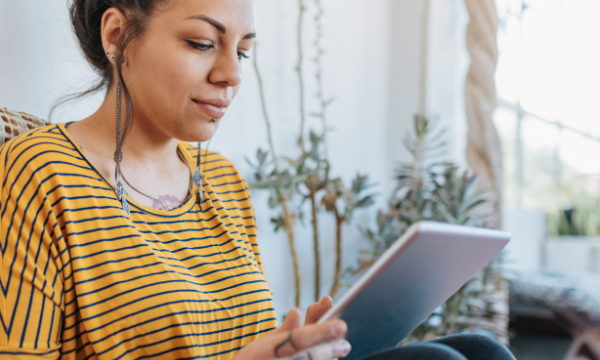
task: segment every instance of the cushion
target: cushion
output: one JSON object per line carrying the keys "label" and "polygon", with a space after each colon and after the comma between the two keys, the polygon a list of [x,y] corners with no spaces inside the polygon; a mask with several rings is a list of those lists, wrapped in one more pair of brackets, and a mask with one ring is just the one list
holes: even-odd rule
{"label": "cushion", "polygon": [[521,271],[514,276],[510,283],[510,301],[511,307],[519,305],[538,310],[546,309],[554,313],[571,323],[569,325],[576,329],[585,329],[589,327],[600,328],[600,279],[597,274],[558,273],[543,271]]}
{"label": "cushion", "polygon": [[11,139],[27,132],[33,129],[49,125],[50,123],[34,116],[22,112],[10,111],[5,108],[0,108],[0,144],[4,144]]}

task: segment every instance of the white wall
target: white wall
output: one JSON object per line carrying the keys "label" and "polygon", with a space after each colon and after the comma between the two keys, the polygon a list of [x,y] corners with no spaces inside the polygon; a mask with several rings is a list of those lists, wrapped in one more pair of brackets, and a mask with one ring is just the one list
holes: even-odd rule
{"label": "white wall", "polygon": [[511,232],[512,238],[505,250],[506,264],[508,269],[513,272],[530,271],[538,271],[542,269],[544,264],[543,245],[547,237],[546,230],[546,213],[527,210],[510,209],[503,210],[503,227],[505,231]]}
{"label": "white wall", "polygon": [[466,49],[466,28],[469,20],[469,16],[463,0],[431,0],[428,58],[428,80],[427,109],[432,115],[440,117],[441,126],[445,127],[449,133],[448,159],[467,167],[466,159],[467,127],[464,96],[465,92],[464,87],[467,73],[470,63],[470,57]]}
{"label": "white wall", "polygon": [[[0,106],[27,112],[40,117],[46,118],[52,105],[58,97],[87,89],[96,76],[84,60],[71,32],[66,0],[34,0],[30,1],[8,0],[0,0],[0,44],[2,51],[0,62],[0,77],[4,85],[0,87]],[[57,123],[84,118],[92,113],[98,105],[100,97],[96,96],[61,109],[56,118]]]}
{"label": "white wall", "polygon": [[[330,154],[334,173],[349,181],[357,172],[366,173],[380,185],[375,189],[380,195],[377,206],[356,215],[355,223],[345,228],[345,266],[354,262],[361,239],[356,225],[372,224],[377,207],[382,207],[393,186],[393,171],[399,162],[408,159],[401,142],[418,107],[419,52],[422,0],[324,0],[326,11],[323,42],[327,52],[324,62],[326,94],[337,97],[328,112],[329,124],[336,130],[329,134]],[[60,96],[86,88],[95,77],[80,54],[69,28],[66,0],[0,0],[0,79],[10,86],[0,86],[0,106],[46,117],[52,103]],[[272,119],[276,147],[280,154],[295,154],[295,143],[299,125],[297,79],[294,70],[297,55],[295,46],[297,1],[257,0],[256,19],[259,47],[259,63],[263,74],[269,112]],[[463,107],[463,87],[468,61],[463,40],[467,18],[462,0],[432,0],[429,53],[428,107],[431,114],[439,116],[451,134],[449,158],[463,162],[466,130]],[[246,61],[243,87],[210,146],[230,158],[250,181],[251,170],[244,160],[245,155],[253,159],[257,147],[267,148],[267,140],[251,61]],[[273,213],[266,205],[266,194],[254,189],[252,193],[258,219],[259,239],[267,274],[274,293],[276,307],[280,316],[293,305],[293,278],[285,233],[273,234],[269,218]],[[313,299],[311,230],[299,225],[297,237],[303,278],[302,305],[307,307]],[[323,293],[329,289],[333,279],[333,243],[334,231],[332,219],[324,215],[321,222],[323,273]],[[53,120],[59,122],[81,119],[94,111],[102,99],[100,95],[60,108]],[[306,68],[308,109],[315,109],[313,71],[308,50]],[[306,48],[312,47],[312,21],[313,1],[307,0],[309,13],[306,17]],[[313,119],[308,125],[318,128],[318,121]]]}

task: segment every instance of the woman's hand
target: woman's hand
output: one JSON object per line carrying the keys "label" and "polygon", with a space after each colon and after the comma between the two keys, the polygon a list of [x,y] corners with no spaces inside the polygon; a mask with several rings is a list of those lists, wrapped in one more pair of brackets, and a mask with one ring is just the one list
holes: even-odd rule
{"label": "woman's hand", "polygon": [[326,295],[321,298],[320,301],[309,306],[306,313],[305,325],[314,324],[333,306],[333,302],[330,296]]}
{"label": "woman's hand", "polygon": [[274,360],[278,359],[293,360],[329,360],[344,357],[350,352],[351,346],[343,337],[348,329],[346,323],[338,319],[325,322],[321,324],[315,324],[318,320],[332,305],[331,297],[325,296],[317,303],[310,306],[307,311],[305,325],[301,327],[301,315],[298,309],[291,309],[283,324],[276,330],[260,339],[248,344],[238,354],[234,360]]}

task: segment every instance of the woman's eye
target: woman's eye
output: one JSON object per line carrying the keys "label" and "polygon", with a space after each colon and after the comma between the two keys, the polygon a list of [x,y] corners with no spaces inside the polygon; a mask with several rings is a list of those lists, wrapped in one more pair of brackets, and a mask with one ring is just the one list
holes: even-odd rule
{"label": "woman's eye", "polygon": [[[214,47],[213,45],[207,44],[197,43],[192,41],[188,41],[189,44],[193,47],[197,49],[197,50],[204,51],[208,50]],[[239,60],[245,59],[249,59],[249,56],[242,52],[238,52],[237,55]]]}
{"label": "woman's eye", "polygon": [[201,51],[203,51],[211,49],[214,46],[207,44],[197,43],[192,41],[188,41],[189,44],[193,47]]}

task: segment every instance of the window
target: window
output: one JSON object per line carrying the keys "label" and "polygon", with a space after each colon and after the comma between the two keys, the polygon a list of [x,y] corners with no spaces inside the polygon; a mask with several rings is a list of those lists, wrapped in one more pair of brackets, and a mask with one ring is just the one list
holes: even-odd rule
{"label": "window", "polygon": [[496,0],[501,22],[498,35],[499,61],[496,76],[498,95],[498,107],[493,117],[503,144],[505,180],[505,208],[546,209],[569,206],[581,196],[599,195],[600,184],[600,0]]}

